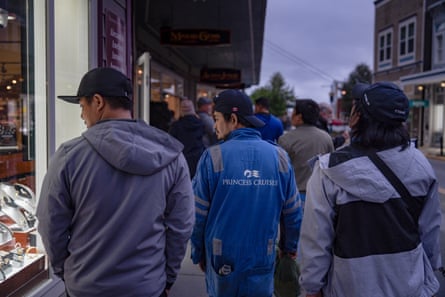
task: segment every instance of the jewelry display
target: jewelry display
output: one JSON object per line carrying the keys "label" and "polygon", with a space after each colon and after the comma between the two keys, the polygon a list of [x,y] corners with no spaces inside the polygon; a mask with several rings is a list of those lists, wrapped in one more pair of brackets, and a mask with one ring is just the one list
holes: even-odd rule
{"label": "jewelry display", "polygon": [[35,237],[36,227],[36,219],[35,215],[36,203],[36,199],[32,190],[25,185],[0,182],[0,292],[14,291],[26,285],[28,278],[37,274],[42,277],[47,277],[48,273],[45,255],[37,250]]}

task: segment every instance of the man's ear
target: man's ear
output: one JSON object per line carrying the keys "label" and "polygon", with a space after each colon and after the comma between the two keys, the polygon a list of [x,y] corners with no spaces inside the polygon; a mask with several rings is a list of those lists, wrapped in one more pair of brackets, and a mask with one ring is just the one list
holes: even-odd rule
{"label": "man's ear", "polygon": [[96,94],[93,95],[93,101],[95,104],[98,110],[100,110],[104,108],[105,106],[105,100],[102,95],[96,93]]}
{"label": "man's ear", "polygon": [[236,114],[232,113],[230,117],[230,123],[235,125],[239,122],[238,120],[238,116]]}

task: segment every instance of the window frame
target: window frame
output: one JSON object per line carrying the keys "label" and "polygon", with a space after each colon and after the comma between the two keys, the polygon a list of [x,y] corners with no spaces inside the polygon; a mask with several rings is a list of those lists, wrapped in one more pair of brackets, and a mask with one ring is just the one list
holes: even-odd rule
{"label": "window frame", "polygon": [[[398,30],[398,64],[401,65],[412,63],[415,61],[416,47],[416,38],[417,24],[416,17],[413,17],[399,23]],[[411,24],[413,27],[411,33],[410,28]],[[405,36],[402,37],[403,31]]]}
{"label": "window frame", "polygon": [[[445,20],[441,20],[439,21],[435,21],[433,26],[433,30],[432,51],[432,55],[433,69],[436,65],[436,67],[441,66],[445,64]],[[439,38],[441,39],[439,42]]]}
{"label": "window frame", "polygon": [[[379,32],[377,39],[378,38],[377,42],[378,44],[377,54],[378,68],[380,70],[391,68],[392,64],[393,50],[393,40],[394,32],[393,28],[389,28]],[[380,58],[383,53],[383,59]],[[383,42],[380,41],[383,39]]]}

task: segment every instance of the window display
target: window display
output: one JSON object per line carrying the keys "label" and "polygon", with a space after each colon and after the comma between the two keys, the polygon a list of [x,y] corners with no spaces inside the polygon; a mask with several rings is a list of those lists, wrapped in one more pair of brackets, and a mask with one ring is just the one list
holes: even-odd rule
{"label": "window display", "polygon": [[36,246],[36,219],[35,214],[36,204],[35,195],[31,189],[23,184],[15,183],[0,183],[0,292],[7,294],[21,290],[26,290],[31,280],[48,277],[48,271],[46,270],[45,255],[39,252]]}

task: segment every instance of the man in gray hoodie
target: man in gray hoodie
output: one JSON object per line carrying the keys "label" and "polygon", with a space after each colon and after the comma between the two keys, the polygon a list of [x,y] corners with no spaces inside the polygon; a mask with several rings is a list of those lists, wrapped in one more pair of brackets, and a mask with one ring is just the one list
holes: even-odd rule
{"label": "man in gray hoodie", "polygon": [[37,211],[39,222],[38,228],[54,273],[65,281],[67,296],[166,296],[176,278],[194,222],[194,198],[187,164],[182,153],[182,144],[164,132],[132,118],[131,82],[125,75],[111,68],[96,68],[85,74],[80,83],[77,96],[59,96],[62,100],[80,104],[82,117],[88,129],[80,136],[62,144],[52,158],[42,186]]}

